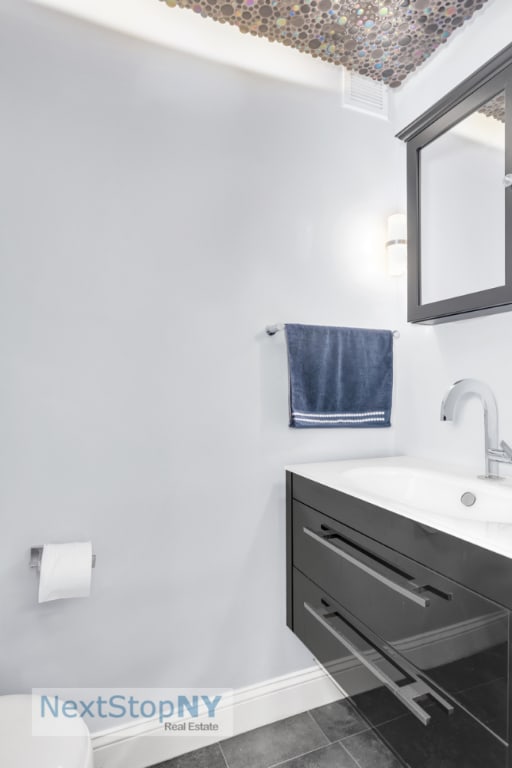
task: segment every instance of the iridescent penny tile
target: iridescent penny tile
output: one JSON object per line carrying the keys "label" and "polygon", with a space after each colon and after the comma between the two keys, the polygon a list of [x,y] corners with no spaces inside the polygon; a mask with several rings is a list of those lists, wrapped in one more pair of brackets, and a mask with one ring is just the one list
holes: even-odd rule
{"label": "iridescent penny tile", "polygon": [[[387,0],[300,0],[300,4],[295,0],[207,0],[201,5],[195,0],[162,0],[168,7],[189,9],[200,15],[237,26],[241,31],[280,42],[336,65],[341,65],[389,85],[394,88],[400,86],[407,76],[485,5],[486,0],[407,0],[391,3]],[[504,106],[498,103],[492,108],[486,106],[498,120],[503,120]],[[391,70],[389,54],[393,52]]]}

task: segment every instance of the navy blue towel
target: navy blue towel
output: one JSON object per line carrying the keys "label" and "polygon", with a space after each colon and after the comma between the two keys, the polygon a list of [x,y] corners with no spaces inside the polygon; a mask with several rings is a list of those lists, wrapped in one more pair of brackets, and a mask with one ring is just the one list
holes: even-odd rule
{"label": "navy blue towel", "polygon": [[350,427],[355,428],[390,427],[393,371],[393,336],[391,331],[354,328],[285,324],[285,332],[287,341],[290,391],[290,426],[300,428]]}

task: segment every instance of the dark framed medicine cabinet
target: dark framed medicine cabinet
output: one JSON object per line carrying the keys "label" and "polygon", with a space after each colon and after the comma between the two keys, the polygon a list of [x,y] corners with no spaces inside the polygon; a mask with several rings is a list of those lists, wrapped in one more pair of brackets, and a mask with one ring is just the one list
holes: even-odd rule
{"label": "dark framed medicine cabinet", "polygon": [[396,137],[407,142],[408,271],[408,321],[414,323],[439,323],[474,316],[512,310],[512,45],[509,45],[399,133]]}

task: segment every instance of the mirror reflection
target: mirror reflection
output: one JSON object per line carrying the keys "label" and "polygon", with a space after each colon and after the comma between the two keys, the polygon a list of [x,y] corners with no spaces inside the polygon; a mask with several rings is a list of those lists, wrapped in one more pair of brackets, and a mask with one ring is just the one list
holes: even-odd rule
{"label": "mirror reflection", "polygon": [[505,170],[505,93],[501,92],[420,151],[421,249],[421,303],[424,304],[505,285],[505,198],[503,181]]}

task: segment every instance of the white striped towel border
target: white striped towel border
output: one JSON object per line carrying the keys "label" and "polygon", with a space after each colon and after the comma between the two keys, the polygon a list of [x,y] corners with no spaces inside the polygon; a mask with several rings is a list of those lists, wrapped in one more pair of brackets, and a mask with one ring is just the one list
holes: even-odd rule
{"label": "white striped towel border", "polygon": [[304,423],[356,423],[385,422],[385,411],[377,411],[355,412],[351,413],[347,412],[326,414],[327,413],[311,413],[295,411],[291,413],[294,421]]}

